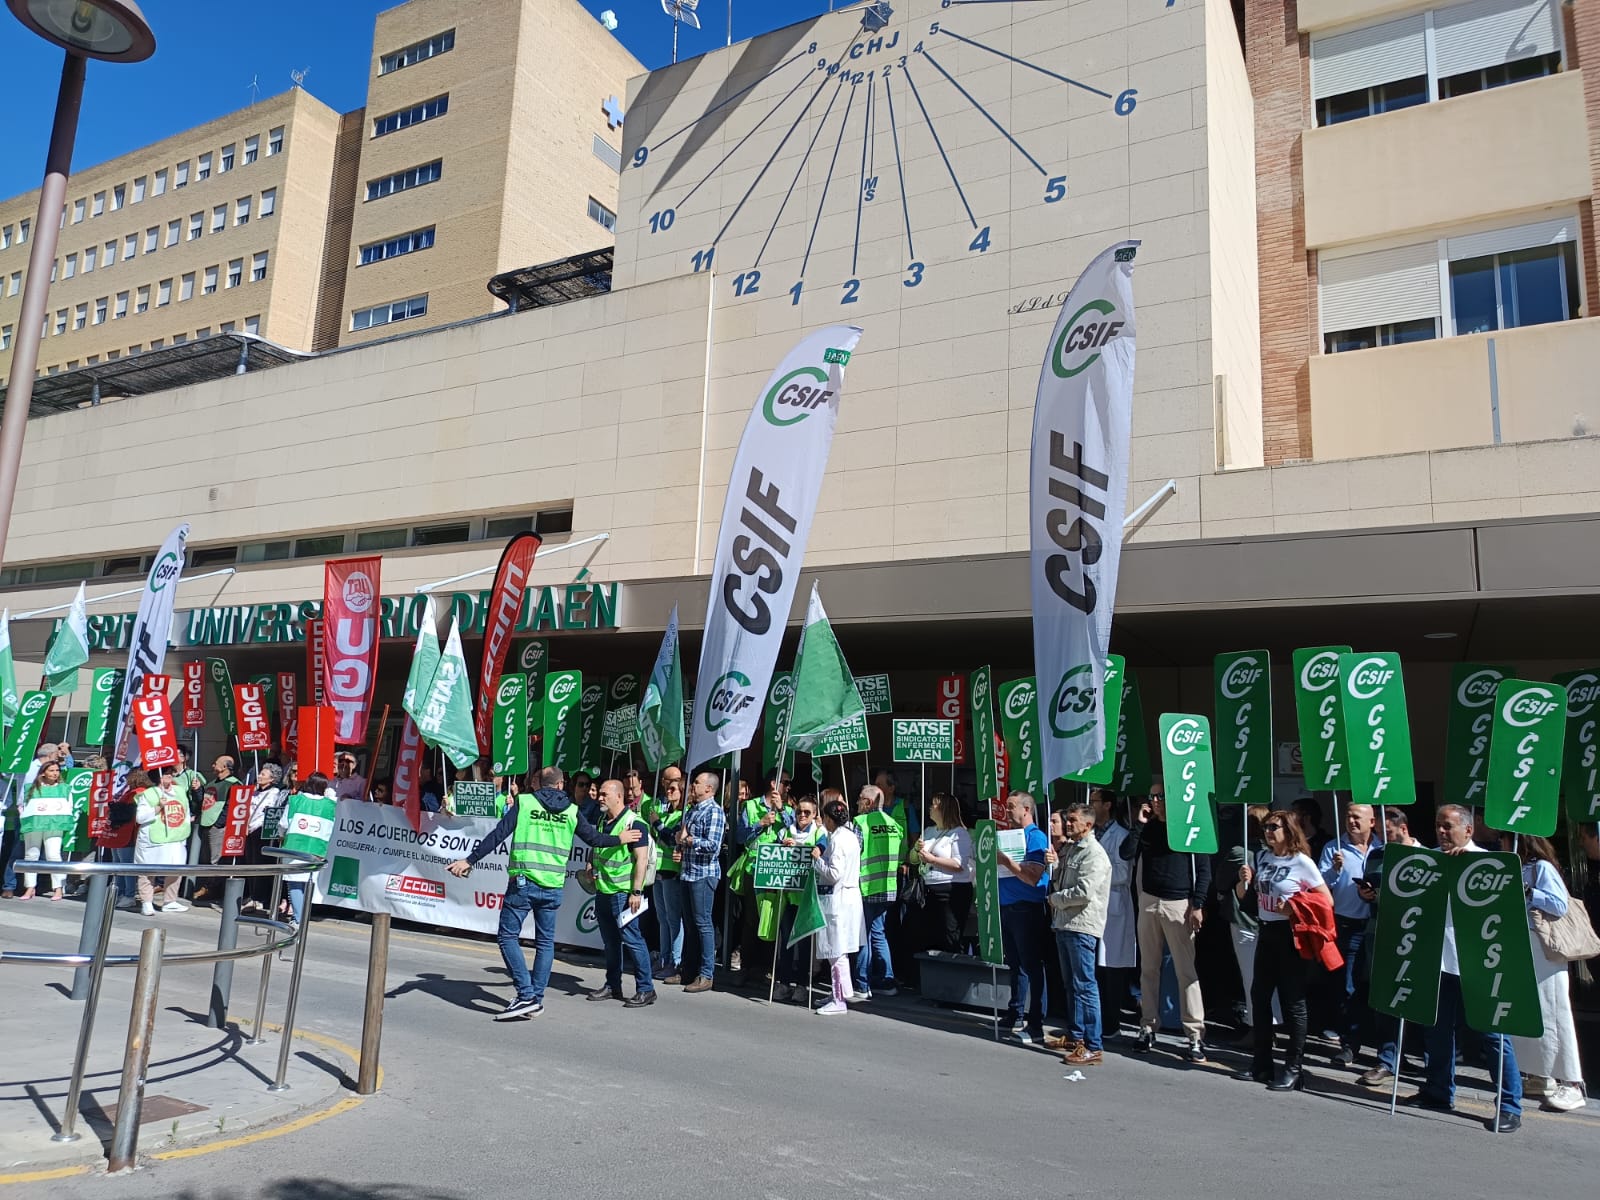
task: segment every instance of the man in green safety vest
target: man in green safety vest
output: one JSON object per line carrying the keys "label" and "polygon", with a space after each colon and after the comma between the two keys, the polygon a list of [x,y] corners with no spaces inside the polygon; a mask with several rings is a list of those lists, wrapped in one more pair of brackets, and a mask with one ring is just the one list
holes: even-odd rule
{"label": "man in green safety vest", "polygon": [[[515,984],[516,994],[504,1009],[494,1014],[495,1021],[527,1019],[543,1011],[543,998],[553,963],[555,930],[574,836],[596,849],[637,843],[644,834],[636,824],[615,835],[601,833],[582,815],[562,788],[566,778],[560,768],[548,767],[539,772],[540,789],[521,796],[467,858],[450,863],[447,869],[458,878],[468,877],[473,866],[510,839],[507,888],[501,904],[498,940],[503,959]],[[531,975],[519,941],[523,925],[531,911],[535,921],[535,957]]]}
{"label": "man in green safety vest", "polygon": [[[208,865],[220,864],[226,823],[221,819],[225,814],[231,788],[242,782],[234,775],[236,765],[233,757],[223,754],[213,762],[213,779],[194,786],[200,778],[197,771],[180,771],[179,786],[197,798],[198,810],[196,814],[200,838],[198,863]],[[220,898],[222,880],[218,877],[207,877],[197,881],[194,900],[198,903]],[[180,749],[180,767],[185,760],[184,752]]]}
{"label": "man in green safety vest", "polygon": [[[589,1001],[622,1000],[628,1009],[652,1005],[656,999],[650,953],[637,919],[644,906],[644,887],[652,850],[647,839],[628,845],[620,844],[620,834],[632,828],[648,829],[628,807],[623,783],[609,779],[600,785],[598,800],[606,833],[619,839],[618,845],[594,850],[592,857],[596,921],[604,947],[606,982],[586,996]],[[625,954],[636,985],[635,995],[624,998],[621,973]]]}
{"label": "man in green safety vest", "polygon": [[879,996],[892,996],[898,993],[887,935],[887,918],[898,896],[898,874],[903,855],[905,828],[883,812],[884,793],[877,785],[868,784],[858,794],[857,815],[853,823],[862,840],[860,884],[867,935],[857,957],[854,983],[857,1000],[870,1000],[872,996],[872,969],[875,958],[882,963],[881,980],[877,989]]}
{"label": "man in green safety vest", "polygon": [[735,840],[743,849],[728,874],[729,887],[740,895],[740,956],[742,969],[736,987],[757,987],[764,979],[770,954],[762,952],[760,943],[773,941],[776,936],[780,893],[756,892],[753,886],[754,865],[760,845],[777,843],[793,823],[793,813],[788,808],[785,782],[774,772],[762,797],[749,796],[740,804],[735,825]]}

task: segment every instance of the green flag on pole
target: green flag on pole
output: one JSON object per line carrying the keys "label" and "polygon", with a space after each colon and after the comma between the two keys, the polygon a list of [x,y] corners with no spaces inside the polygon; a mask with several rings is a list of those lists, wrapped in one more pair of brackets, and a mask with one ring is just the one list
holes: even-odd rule
{"label": "green flag on pole", "polygon": [[638,710],[638,734],[649,769],[657,771],[681,758],[686,747],[685,714],[682,667],[678,639],[678,610],[675,604],[664,637]]}
{"label": "green flag on pole", "polygon": [[796,907],[792,930],[786,945],[791,948],[823,929],[825,925],[825,918],[821,908],[814,869],[805,873],[805,885],[794,898]]}
{"label": "green flag on pole", "polygon": [[432,597],[427,596],[402,701],[402,709],[421,729],[423,708],[429,687],[437,670],[440,659],[440,650],[436,629],[436,615]]}
{"label": "green flag on pole", "polygon": [[865,715],[864,703],[823,608],[818,589],[814,583],[793,671],[791,711],[788,726],[788,743],[797,749],[807,751],[827,740],[830,735]]}
{"label": "green flag on pole", "polygon": [[449,635],[421,705],[421,714],[413,718],[425,741],[442,749],[458,769],[466,769],[479,758],[468,673],[460,638],[458,618],[453,618]]}
{"label": "green flag on pole", "polygon": [[66,617],[57,628],[45,657],[43,672],[45,687],[53,697],[74,693],[77,689],[79,669],[88,662],[86,602],[85,584],[80,583]]}
{"label": "green flag on pole", "polygon": [[9,631],[9,609],[0,611],[0,720],[7,730],[15,720],[21,703],[17,685],[13,655]]}

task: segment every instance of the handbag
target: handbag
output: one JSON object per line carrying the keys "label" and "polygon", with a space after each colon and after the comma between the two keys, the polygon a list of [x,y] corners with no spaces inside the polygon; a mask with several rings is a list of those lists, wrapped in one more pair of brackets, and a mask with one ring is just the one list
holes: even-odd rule
{"label": "handbag", "polygon": [[921,909],[926,905],[926,883],[922,871],[914,868],[908,871],[904,886],[899,891],[898,900],[908,908]]}
{"label": "handbag", "polygon": [[1531,910],[1533,928],[1548,961],[1558,963],[1575,963],[1600,956],[1600,937],[1597,937],[1586,909],[1581,900],[1569,895],[1567,909],[1563,917],[1553,918],[1538,909]]}

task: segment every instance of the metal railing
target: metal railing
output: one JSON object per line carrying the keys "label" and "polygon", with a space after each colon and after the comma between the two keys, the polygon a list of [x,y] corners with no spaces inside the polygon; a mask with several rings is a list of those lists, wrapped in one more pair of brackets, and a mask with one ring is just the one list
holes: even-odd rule
{"label": "metal railing", "polygon": [[[76,1127],[87,1058],[96,1019],[104,970],[108,967],[137,967],[135,993],[108,1164],[110,1172],[133,1167],[161,970],[168,965],[214,964],[209,1024],[224,1024],[234,962],[260,956],[263,963],[250,1045],[264,1045],[264,1022],[273,957],[293,947],[294,954],[276,1074],[268,1092],[288,1091],[286,1079],[309,925],[311,897],[308,893],[298,927],[275,919],[285,875],[316,872],[326,860],[272,847],[263,851],[284,861],[269,864],[209,865],[25,861],[14,864],[15,870],[32,875],[70,868],[70,873],[91,877],[84,921],[85,941],[93,940],[93,953],[58,953],[0,951],[0,968],[9,965],[87,968],[88,984],[64,1112],[53,1142],[73,1142],[81,1137]],[[110,880],[118,876],[160,876],[164,878],[225,878],[221,925],[217,950],[164,955],[165,929],[145,928],[139,954],[109,954],[109,944],[118,895]],[[246,878],[273,879],[268,917],[246,916],[239,913]],[[239,925],[265,930],[269,938],[263,945],[237,947]]]}

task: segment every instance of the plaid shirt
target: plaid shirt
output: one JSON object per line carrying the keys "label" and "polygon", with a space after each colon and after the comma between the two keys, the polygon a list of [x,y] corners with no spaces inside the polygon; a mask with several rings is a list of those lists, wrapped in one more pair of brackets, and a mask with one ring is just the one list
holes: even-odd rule
{"label": "plaid shirt", "polygon": [[679,878],[686,882],[708,879],[715,881],[720,878],[719,856],[726,830],[726,819],[720,805],[714,797],[704,801],[697,802],[690,807],[683,823],[683,828],[692,840],[686,849]]}

